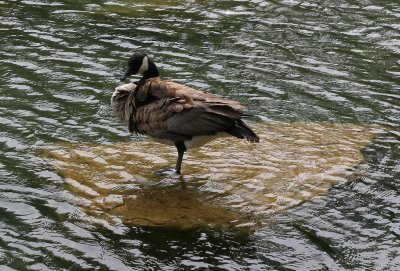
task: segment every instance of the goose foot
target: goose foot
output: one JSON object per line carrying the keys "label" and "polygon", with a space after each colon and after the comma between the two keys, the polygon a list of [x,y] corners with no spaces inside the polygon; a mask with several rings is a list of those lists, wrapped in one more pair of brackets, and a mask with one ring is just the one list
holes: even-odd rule
{"label": "goose foot", "polygon": [[162,175],[173,175],[177,174],[180,175],[180,172],[177,172],[175,169],[171,168],[163,168],[158,170],[157,171],[156,169],[155,174]]}

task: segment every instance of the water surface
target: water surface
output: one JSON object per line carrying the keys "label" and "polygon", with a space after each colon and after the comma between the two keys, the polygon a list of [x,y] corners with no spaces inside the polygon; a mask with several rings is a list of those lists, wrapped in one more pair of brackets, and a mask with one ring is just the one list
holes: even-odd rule
{"label": "water surface", "polygon": [[[185,269],[260,270],[396,270],[400,268],[399,136],[400,120],[400,42],[399,27],[400,7],[397,1],[280,1],[170,1],[155,1],[0,1],[0,202],[0,270],[131,270],[148,268],[167,270]],[[125,67],[127,57],[135,50],[146,50],[155,60],[163,77],[242,102],[257,117],[248,121],[264,139],[259,145],[251,145],[235,140],[223,140],[187,154],[184,161],[182,178],[155,175],[153,170],[175,163],[174,148],[162,147],[142,137],[130,135],[111,110],[110,97]]]}

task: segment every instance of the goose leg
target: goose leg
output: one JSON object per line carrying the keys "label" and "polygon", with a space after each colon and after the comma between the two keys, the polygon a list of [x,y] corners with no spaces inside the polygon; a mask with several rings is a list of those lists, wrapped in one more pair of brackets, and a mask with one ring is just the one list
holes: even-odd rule
{"label": "goose leg", "polygon": [[178,156],[175,168],[176,173],[179,174],[181,173],[181,166],[183,158],[184,153],[186,150],[186,149],[185,145],[183,141],[174,142],[178,152]]}

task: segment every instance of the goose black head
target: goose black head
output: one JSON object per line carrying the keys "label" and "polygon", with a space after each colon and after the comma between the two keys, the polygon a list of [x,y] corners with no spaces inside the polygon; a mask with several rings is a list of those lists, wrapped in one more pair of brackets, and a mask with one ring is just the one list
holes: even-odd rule
{"label": "goose black head", "polygon": [[146,79],[159,76],[159,74],[156,66],[152,60],[148,57],[146,53],[142,52],[135,52],[129,59],[128,63],[128,67],[126,71],[122,77],[119,79],[122,81],[128,78],[129,76],[134,75],[138,73],[144,77],[141,79]]}

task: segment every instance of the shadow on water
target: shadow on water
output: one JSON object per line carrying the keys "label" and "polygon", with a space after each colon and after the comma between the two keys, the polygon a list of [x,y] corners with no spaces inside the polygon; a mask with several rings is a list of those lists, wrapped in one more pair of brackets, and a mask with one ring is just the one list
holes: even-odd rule
{"label": "shadow on water", "polygon": [[217,140],[202,148],[188,152],[185,158],[182,176],[157,175],[153,171],[174,163],[176,154],[174,148],[157,144],[149,140],[139,140],[135,142],[97,145],[85,145],[66,143],[61,143],[45,150],[44,154],[65,180],[65,188],[73,194],[76,202],[87,214],[107,222],[146,227],[162,227],[180,229],[192,229],[208,226],[217,228],[231,226],[242,229],[254,229],[261,225],[263,217],[297,205],[316,196],[324,195],[332,185],[341,184],[363,173],[363,156],[361,152],[382,129],[376,126],[345,124],[295,122],[291,123],[275,122],[254,124],[255,128],[261,139],[260,144],[250,144],[233,139]]}
{"label": "shadow on water", "polygon": [[[189,229],[165,228],[161,229],[152,227],[131,227],[122,235],[116,235],[112,232],[104,228],[98,230],[103,236],[109,240],[108,245],[113,250],[117,251],[122,246],[139,246],[141,249],[132,249],[127,256],[126,260],[141,266],[163,270],[168,269],[172,261],[175,265],[174,270],[207,270],[212,266],[218,266],[222,269],[240,270],[242,265],[253,266],[263,269],[266,269],[266,263],[262,263],[258,257],[256,243],[248,231],[232,231],[209,229]],[[235,258],[234,262],[229,261],[230,258]]]}

